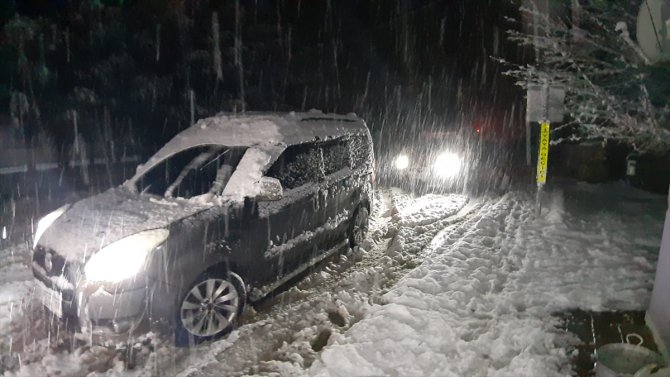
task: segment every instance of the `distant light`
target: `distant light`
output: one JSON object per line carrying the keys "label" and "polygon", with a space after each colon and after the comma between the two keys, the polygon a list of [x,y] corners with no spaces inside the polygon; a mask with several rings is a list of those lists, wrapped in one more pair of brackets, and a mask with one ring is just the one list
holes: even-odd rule
{"label": "distant light", "polygon": [[7,233],[6,226],[3,226],[2,231],[2,238],[3,240],[7,239]]}
{"label": "distant light", "polygon": [[477,128],[476,129],[476,133],[479,134],[480,134],[481,130],[479,127]]}
{"label": "distant light", "polygon": [[462,164],[461,157],[454,153],[450,152],[444,152],[437,157],[433,166],[434,172],[439,176],[443,178],[450,178],[456,175],[460,172]]}
{"label": "distant light", "polygon": [[407,155],[403,154],[400,154],[395,160],[395,166],[398,170],[402,170],[406,169],[409,165],[409,159]]}

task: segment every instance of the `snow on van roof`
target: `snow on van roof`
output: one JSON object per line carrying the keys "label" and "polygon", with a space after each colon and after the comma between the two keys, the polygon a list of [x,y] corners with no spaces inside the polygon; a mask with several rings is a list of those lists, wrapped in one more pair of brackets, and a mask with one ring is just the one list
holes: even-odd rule
{"label": "snow on van roof", "polygon": [[364,121],[354,114],[341,115],[335,114],[327,114],[317,110],[301,113],[274,113],[252,112],[238,114],[222,113],[215,116],[199,120],[196,124],[181,132],[172,139],[145,163],[137,167],[137,174],[143,173],[164,159],[182,150],[198,146],[215,144],[231,147],[255,147],[262,150],[269,149],[276,150],[278,146],[285,146],[303,143],[314,140],[326,140],[360,132],[366,128]]}

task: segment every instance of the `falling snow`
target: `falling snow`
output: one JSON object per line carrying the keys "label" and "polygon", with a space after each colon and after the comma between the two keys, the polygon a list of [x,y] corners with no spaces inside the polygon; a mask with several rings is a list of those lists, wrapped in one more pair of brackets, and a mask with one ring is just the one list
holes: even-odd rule
{"label": "falling snow", "polygon": [[[572,310],[615,312],[645,310],[650,298],[667,204],[665,196],[634,189],[629,182],[667,193],[670,113],[667,66],[646,58],[632,29],[640,2],[565,2],[566,6],[528,7],[529,1],[273,1],[169,1],[159,7],[152,2],[98,1],[43,2],[44,9],[15,1],[0,5],[0,183],[0,377],[426,376],[555,377],[572,375],[577,336],[563,330],[560,313]],[[263,194],[263,175],[287,147],[316,142],[326,145],[301,155],[276,177],[283,186],[283,200],[253,205],[262,221],[311,195],[307,207],[321,212],[344,190],[328,186],[334,182],[357,186],[374,198],[366,240],[351,250],[345,237],[329,256],[298,276],[282,270],[279,290],[274,283],[249,291],[251,298],[264,298],[246,306],[235,328],[228,336],[189,348],[174,347],[173,331],[158,319],[132,338],[95,344],[44,309],[32,268],[33,237],[40,217],[70,202],[62,219],[44,233],[40,243],[82,263],[100,248],[143,230],[165,228],[177,220],[219,207],[227,216]],[[213,145],[242,149],[236,171],[215,178],[222,195],[207,191],[190,196],[172,190],[192,169],[158,195],[139,195],[141,177],[186,149]],[[567,86],[567,121],[552,128],[548,183],[538,197],[533,176],[538,128],[525,120],[526,86],[540,82]],[[287,233],[269,237],[264,256],[277,258],[294,245],[345,225],[355,209],[337,208],[337,216],[324,215],[322,225],[304,233],[287,219]],[[73,284],[59,275],[51,282],[64,289]],[[437,175],[447,167],[456,173],[448,179]],[[623,175],[636,167],[641,176]],[[634,154],[653,150],[653,157]]]}

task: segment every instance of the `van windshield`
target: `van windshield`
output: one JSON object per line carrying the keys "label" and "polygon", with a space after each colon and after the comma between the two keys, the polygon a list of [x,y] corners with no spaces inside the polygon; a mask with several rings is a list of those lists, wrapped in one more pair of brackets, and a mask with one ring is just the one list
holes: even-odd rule
{"label": "van windshield", "polygon": [[224,189],[245,151],[247,147],[229,147],[218,145],[208,145],[183,150],[167,158],[135,180],[135,190],[142,194],[158,196],[169,198],[190,198],[205,194],[219,195]]}

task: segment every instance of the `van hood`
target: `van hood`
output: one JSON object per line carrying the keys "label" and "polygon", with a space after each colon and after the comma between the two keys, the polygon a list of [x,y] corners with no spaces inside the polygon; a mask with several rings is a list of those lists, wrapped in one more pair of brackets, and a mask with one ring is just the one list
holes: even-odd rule
{"label": "van hood", "polygon": [[76,202],[47,229],[39,240],[38,245],[54,251],[68,260],[84,262],[90,256],[105,246],[126,237],[143,231],[162,228],[168,228],[170,224],[209,208],[214,204],[190,200],[176,199],[172,200],[137,194],[123,188],[114,188],[100,194]]}

